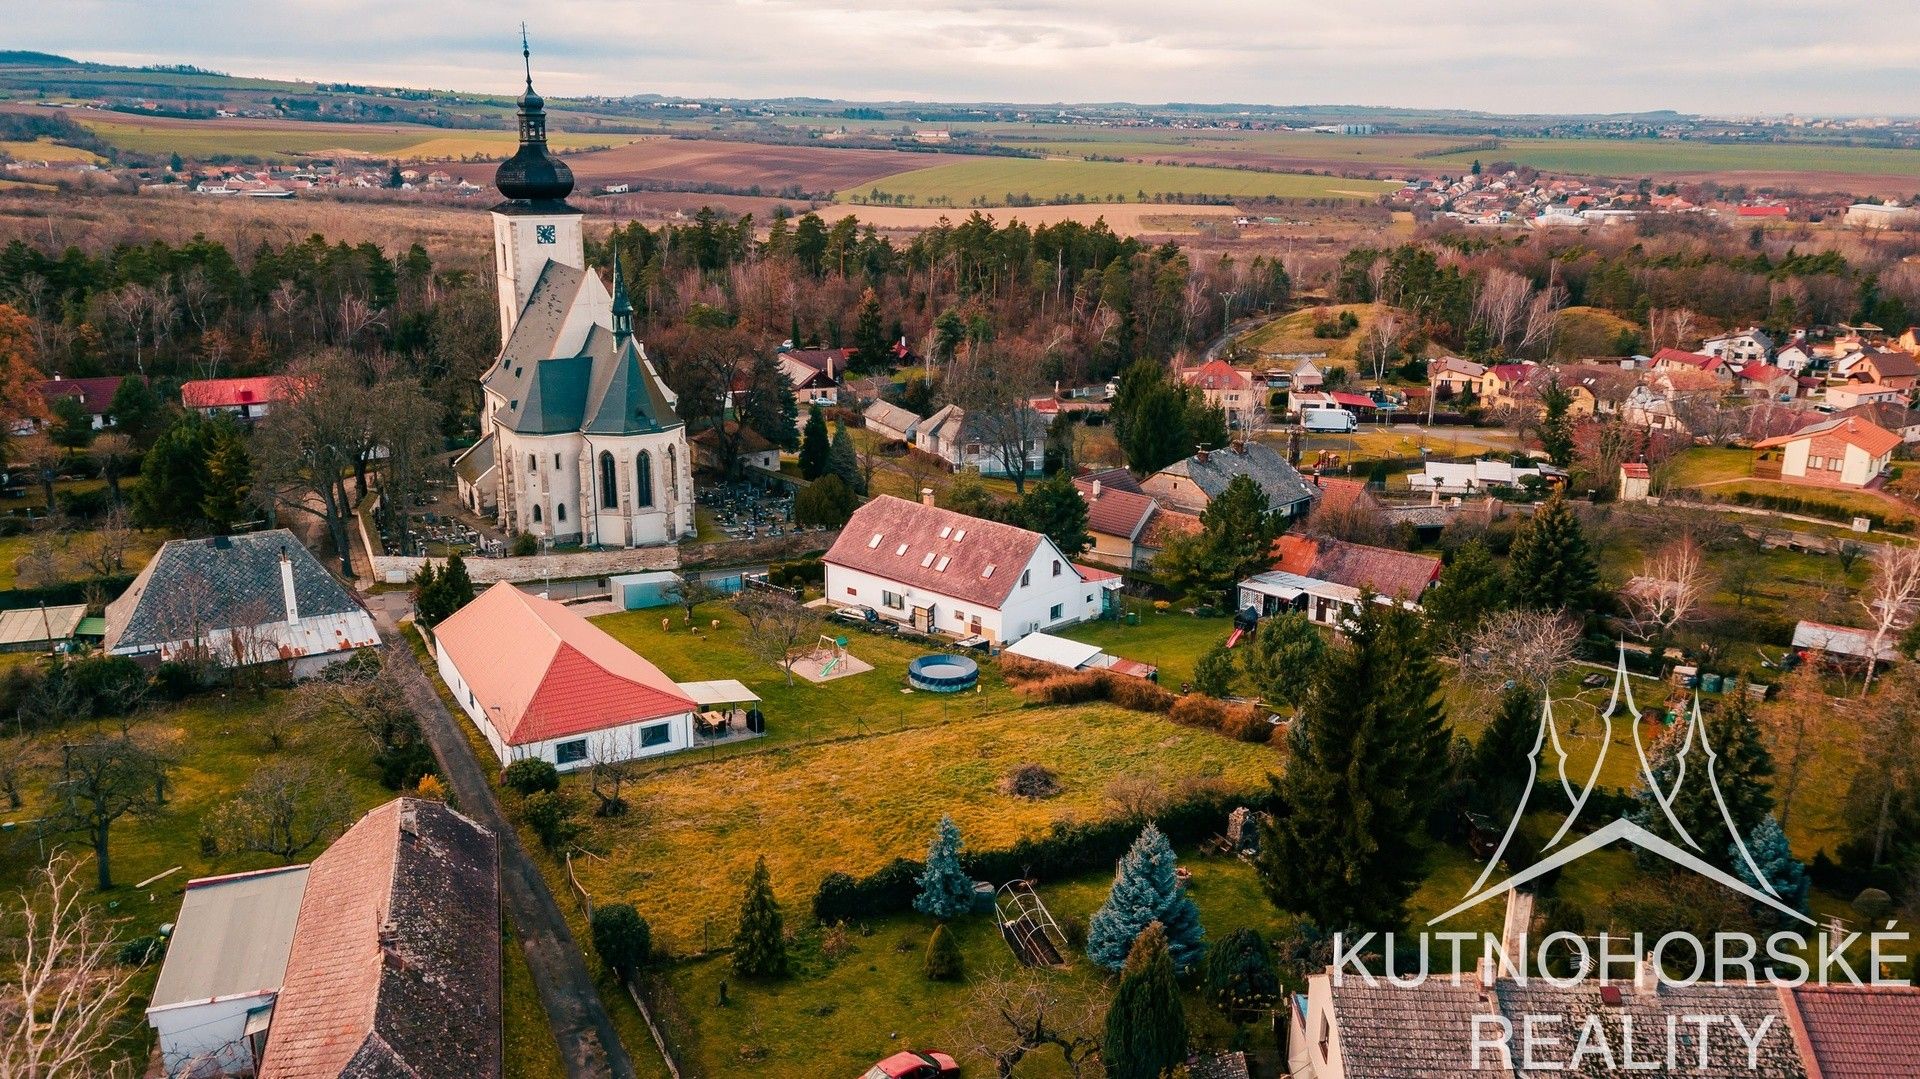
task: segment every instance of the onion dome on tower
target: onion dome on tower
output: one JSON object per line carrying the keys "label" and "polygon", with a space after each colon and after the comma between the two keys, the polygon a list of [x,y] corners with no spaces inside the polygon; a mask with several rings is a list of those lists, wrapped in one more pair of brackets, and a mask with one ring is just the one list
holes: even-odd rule
{"label": "onion dome on tower", "polygon": [[544,102],[531,85],[530,54],[523,31],[523,60],[526,66],[526,87],[518,102],[519,147],[515,154],[500,164],[495,175],[495,187],[509,200],[534,204],[563,202],[573,189],[573,178],[569,167],[550,153],[547,146]]}

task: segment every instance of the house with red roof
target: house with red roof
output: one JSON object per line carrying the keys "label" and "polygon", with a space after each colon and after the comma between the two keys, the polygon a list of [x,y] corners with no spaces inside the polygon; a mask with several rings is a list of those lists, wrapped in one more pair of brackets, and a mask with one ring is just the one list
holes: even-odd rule
{"label": "house with red roof", "polygon": [[929,489],[918,503],[882,494],[857,509],[825,556],[825,596],[835,604],[868,608],[881,617],[923,631],[1009,644],[1031,633],[1096,618],[1106,610],[1107,595],[1123,583],[1116,574],[1074,564],[1045,534],[936,507]]}
{"label": "house with red roof", "polygon": [[437,669],[454,697],[495,751],[503,767],[523,758],[545,759],[562,771],[587,767],[595,761],[619,761],[674,752],[694,745],[695,699],[657,667],[567,607],[500,581],[433,629]]}
{"label": "house with red roof", "polygon": [[1796,432],[1755,442],[1754,476],[1828,487],[1864,488],[1876,482],[1886,470],[1894,450],[1902,444],[1902,437],[1861,416],[1849,415],[1810,425]]}
{"label": "house with red roof", "polygon": [[187,381],[181,385],[182,406],[210,417],[223,413],[231,414],[242,420],[252,420],[266,415],[271,405],[290,396],[293,382],[292,377],[276,375]]}
{"label": "house with red roof", "polygon": [[1746,396],[1778,400],[1790,400],[1798,394],[1799,384],[1794,375],[1782,368],[1759,361],[1749,361],[1734,369],[1735,387]]}
{"label": "house with red roof", "polygon": [[92,429],[99,430],[111,425],[110,405],[123,379],[119,376],[65,379],[58,375],[53,378],[35,383],[32,387],[42,400],[49,416],[58,401],[67,398],[77,398],[90,420]]}
{"label": "house with red roof", "polygon": [[1255,418],[1256,409],[1262,411],[1263,392],[1255,388],[1251,375],[1235,368],[1223,360],[1213,359],[1195,367],[1182,369],[1178,374],[1181,382],[1200,391],[1208,405],[1221,409],[1225,415],[1231,429],[1246,428]]}
{"label": "house with red roof", "polygon": [[1402,603],[1412,609],[1419,609],[1418,600],[1440,575],[1442,564],[1439,558],[1329,538],[1288,533],[1276,540],[1274,569],[1239,582],[1237,608],[1253,608],[1261,618],[1292,610],[1303,611],[1315,623],[1338,627],[1360,606],[1362,596],[1371,592],[1376,603]]}
{"label": "house with red roof", "polygon": [[1732,368],[1719,356],[1701,354],[1674,348],[1662,348],[1652,357],[1649,370],[1660,371],[1687,370],[1711,375],[1723,382],[1731,381],[1733,375]]}

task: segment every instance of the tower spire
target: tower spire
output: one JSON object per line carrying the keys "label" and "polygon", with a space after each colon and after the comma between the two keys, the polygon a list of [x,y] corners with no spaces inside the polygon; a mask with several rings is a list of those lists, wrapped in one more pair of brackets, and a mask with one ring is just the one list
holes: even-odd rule
{"label": "tower spire", "polygon": [[617,346],[623,346],[632,333],[632,307],[624,283],[620,257],[616,250],[613,257],[612,310],[612,327]]}
{"label": "tower spire", "polygon": [[523,50],[523,64],[525,69],[526,87],[528,91],[532,91],[530,64],[530,50],[526,24],[524,20],[521,26]]}

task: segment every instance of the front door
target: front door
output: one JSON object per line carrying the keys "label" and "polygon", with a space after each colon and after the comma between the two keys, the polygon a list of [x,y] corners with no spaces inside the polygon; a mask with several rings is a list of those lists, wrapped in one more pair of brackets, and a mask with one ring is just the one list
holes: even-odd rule
{"label": "front door", "polygon": [[969,625],[971,634],[977,636],[981,634],[982,630],[982,625],[980,617],[977,614],[971,617]]}
{"label": "front door", "polygon": [[935,611],[932,605],[913,608],[910,624],[916,630],[923,632],[932,632],[935,626],[934,617]]}

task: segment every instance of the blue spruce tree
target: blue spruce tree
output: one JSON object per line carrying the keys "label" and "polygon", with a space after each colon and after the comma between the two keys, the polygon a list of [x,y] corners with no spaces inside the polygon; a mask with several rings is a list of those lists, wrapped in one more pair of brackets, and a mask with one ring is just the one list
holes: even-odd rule
{"label": "blue spruce tree", "polygon": [[1197,910],[1175,875],[1176,859],[1170,841],[1150,822],[1120,861],[1109,897],[1089,922],[1087,953],[1095,965],[1110,971],[1120,971],[1135,940],[1149,924],[1158,921],[1166,932],[1167,948],[1177,971],[1184,972],[1202,957],[1204,949],[1204,932]]}
{"label": "blue spruce tree", "polygon": [[925,866],[917,880],[921,891],[912,904],[917,911],[945,920],[965,914],[971,909],[974,898],[974,882],[962,868],[958,857],[962,842],[959,831],[950,816],[943,816],[929,848]]}
{"label": "blue spruce tree", "polygon": [[[1747,849],[1764,878],[1785,905],[1803,913],[1807,911],[1809,881],[1802,863],[1793,857],[1788,841],[1776,817],[1769,812],[1747,837]],[[1729,854],[1737,875],[1742,881],[1757,888],[1764,888],[1736,847],[1730,843]]]}

